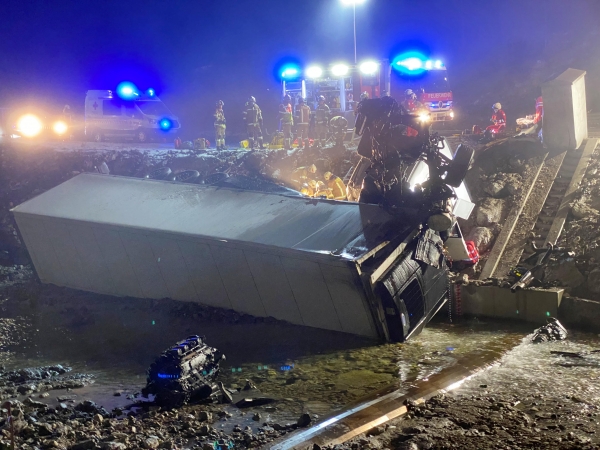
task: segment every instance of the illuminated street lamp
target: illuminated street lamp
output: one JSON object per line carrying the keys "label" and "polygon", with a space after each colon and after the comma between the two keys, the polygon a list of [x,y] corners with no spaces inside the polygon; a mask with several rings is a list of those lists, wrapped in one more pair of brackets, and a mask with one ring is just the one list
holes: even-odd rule
{"label": "illuminated street lamp", "polygon": [[366,0],[341,0],[343,4],[348,5],[352,5],[353,9],[353,15],[354,21],[353,19],[354,27],[354,62],[356,66],[357,60],[356,29],[356,6],[357,4],[361,4]]}

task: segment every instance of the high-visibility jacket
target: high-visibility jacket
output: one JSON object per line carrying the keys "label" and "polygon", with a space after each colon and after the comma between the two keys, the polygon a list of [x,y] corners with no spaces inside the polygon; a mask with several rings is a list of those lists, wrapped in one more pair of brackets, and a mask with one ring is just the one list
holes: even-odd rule
{"label": "high-visibility jacket", "polygon": [[280,107],[279,114],[282,124],[293,124],[293,120],[292,107],[290,104],[285,105],[281,104]]}
{"label": "high-visibility jacket", "polygon": [[346,187],[344,183],[341,178],[336,176],[334,177],[332,176],[327,182],[328,188],[332,190],[332,195],[334,199],[339,200],[346,200]]}
{"label": "high-visibility jacket", "polygon": [[543,117],[543,100],[542,96],[541,96],[537,98],[536,103],[536,111],[534,121],[535,125],[536,124],[542,121]]}
{"label": "high-visibility jacket", "polygon": [[217,109],[214,115],[215,119],[214,125],[218,127],[223,127],[223,129],[226,125],[226,121],[223,110],[221,110]]}
{"label": "high-visibility jacket", "polygon": [[310,122],[310,115],[311,111],[310,107],[306,105],[302,105],[298,104],[296,107],[296,111],[297,123],[300,124],[309,124]]}
{"label": "high-visibility jacket", "polygon": [[491,121],[495,124],[502,124],[506,123],[507,118],[505,112],[501,109],[500,109],[492,115]]}
{"label": "high-visibility jacket", "polygon": [[324,104],[322,105],[318,105],[315,112],[316,123],[319,124],[327,124],[329,119],[330,111],[330,109],[328,105]]}
{"label": "high-visibility jacket", "polygon": [[257,104],[251,104],[247,103],[246,108],[244,112],[244,120],[247,125],[250,125],[262,123],[263,120],[261,110]]}

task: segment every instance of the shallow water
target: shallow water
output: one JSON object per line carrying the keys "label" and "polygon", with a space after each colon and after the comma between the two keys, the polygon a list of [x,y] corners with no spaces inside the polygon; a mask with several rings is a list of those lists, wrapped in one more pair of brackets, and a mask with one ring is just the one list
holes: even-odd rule
{"label": "shallow water", "polygon": [[[572,364],[574,359],[550,355],[551,350],[584,352],[600,346],[600,339],[594,335],[574,334],[568,342],[538,345],[520,344],[521,340],[534,329],[529,325],[474,321],[452,324],[442,321],[431,324],[418,336],[404,344],[382,344],[355,336],[275,322],[231,319],[224,313],[208,315],[194,312],[177,303],[115,298],[71,290],[44,287],[41,293],[27,295],[19,301],[0,302],[2,318],[15,321],[19,343],[4,346],[11,353],[3,353],[4,366],[18,368],[61,363],[72,366],[74,371],[96,375],[94,385],[67,393],[79,399],[91,399],[109,409],[131,403],[126,395],[140,391],[145,384],[145,372],[150,363],[166,348],[191,334],[205,335],[208,343],[227,355],[220,377],[226,386],[241,388],[249,378],[260,391],[252,394],[272,397],[278,401],[272,405],[248,409],[260,411],[264,419],[278,421],[294,421],[302,411],[320,416],[331,413],[378,390],[392,385],[400,389],[408,389],[412,382],[426,378],[481,350],[516,348],[507,355],[498,367],[478,377],[461,388],[464,392],[482,392],[480,384],[488,384],[490,393],[497,389],[527,390],[531,383],[551,389],[562,383],[569,392],[584,392],[596,399],[600,394],[596,386],[600,354],[574,362],[587,362],[585,367],[562,367],[559,363]],[[118,389],[125,392],[119,398],[113,395]],[[50,401],[63,392],[52,392]]]}

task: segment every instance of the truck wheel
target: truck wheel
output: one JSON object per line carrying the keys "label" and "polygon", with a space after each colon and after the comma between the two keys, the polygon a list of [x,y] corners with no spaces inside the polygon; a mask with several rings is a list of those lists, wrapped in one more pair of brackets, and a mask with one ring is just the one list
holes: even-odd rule
{"label": "truck wheel", "polygon": [[138,142],[143,143],[148,141],[148,134],[143,130],[138,130],[136,134],[136,137]]}
{"label": "truck wheel", "polygon": [[473,149],[463,144],[460,144],[457,149],[453,161],[450,163],[445,180],[445,183],[453,187],[459,187],[464,179],[470,166],[474,153]]}

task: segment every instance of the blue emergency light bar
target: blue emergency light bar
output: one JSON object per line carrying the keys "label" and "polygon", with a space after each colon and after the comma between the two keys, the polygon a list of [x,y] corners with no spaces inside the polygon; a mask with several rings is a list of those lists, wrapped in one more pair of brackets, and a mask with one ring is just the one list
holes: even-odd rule
{"label": "blue emergency light bar", "polygon": [[426,71],[435,69],[439,70],[444,68],[444,63],[440,60],[432,60],[428,59],[422,54],[418,52],[408,52],[397,56],[392,62],[392,67],[396,70],[408,75],[419,75]]}

